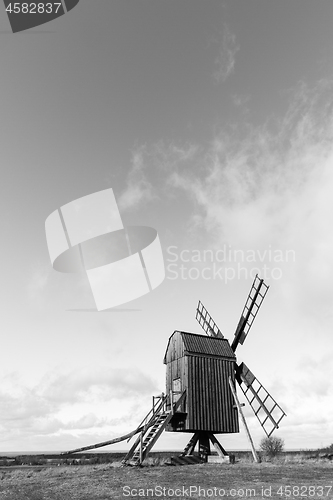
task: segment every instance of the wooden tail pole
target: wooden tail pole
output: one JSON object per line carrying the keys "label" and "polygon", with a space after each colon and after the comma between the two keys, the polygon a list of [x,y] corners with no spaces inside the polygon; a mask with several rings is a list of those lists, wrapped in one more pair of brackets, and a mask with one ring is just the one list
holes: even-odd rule
{"label": "wooden tail pole", "polygon": [[250,445],[253,456],[256,463],[260,463],[260,459],[255,449],[252,438],[249,431],[244,415],[242,409],[241,405],[237,396],[236,391],[234,385],[230,376],[229,377],[229,383],[235,402],[236,405],[242,420]]}
{"label": "wooden tail pole", "polygon": [[60,453],[60,455],[67,455],[76,453],[84,451],[98,448],[113,444],[118,443],[127,439],[131,439],[134,435],[142,431],[142,430],[146,427],[142,426],[135,430],[123,436],[107,441],[75,449]]}

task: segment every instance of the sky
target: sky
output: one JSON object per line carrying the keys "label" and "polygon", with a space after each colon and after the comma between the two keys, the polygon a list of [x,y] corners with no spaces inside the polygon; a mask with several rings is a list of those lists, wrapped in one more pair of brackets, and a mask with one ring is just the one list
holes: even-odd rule
{"label": "sky", "polygon": [[[244,361],[287,413],[275,435],[284,439],[286,449],[307,449],[330,445],[333,440],[333,347],[332,334],[333,266],[332,199],[333,181],[333,3],[302,0],[271,2],[264,0],[82,0],[69,13],[41,26],[12,34],[4,6],[0,6],[1,252],[0,451],[62,451],[111,439],[134,429],[149,410],[153,396],[165,390],[165,367],[163,360],[168,340],[175,330],[203,333],[194,316],[199,299],[203,302],[224,335],[231,341],[256,271],[271,286],[245,343],[237,349],[237,362]],[[146,225],[157,229],[165,259],[166,278],[160,286],[148,294],[116,308],[97,312],[86,276],[59,273],[52,268],[45,238],[45,220],[54,210],[78,198],[112,187],[124,225]],[[183,449],[189,438],[187,434],[163,433],[155,449]],[[243,427],[239,434],[218,436],[226,450],[249,448]],[[247,404],[243,409],[256,447],[265,434]],[[131,444],[124,443],[104,450],[125,449]]]}

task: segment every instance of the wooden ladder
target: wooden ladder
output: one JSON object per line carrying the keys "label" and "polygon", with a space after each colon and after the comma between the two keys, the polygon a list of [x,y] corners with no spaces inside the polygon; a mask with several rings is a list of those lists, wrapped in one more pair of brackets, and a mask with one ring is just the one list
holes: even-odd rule
{"label": "wooden ladder", "polygon": [[[159,412],[154,412],[151,418],[123,460],[123,464],[134,465],[141,465],[144,460],[172,418],[176,409],[180,406],[186,395],[185,390],[181,396],[170,411],[164,411],[165,406],[161,404],[161,408]],[[166,396],[165,403],[167,398]]]}

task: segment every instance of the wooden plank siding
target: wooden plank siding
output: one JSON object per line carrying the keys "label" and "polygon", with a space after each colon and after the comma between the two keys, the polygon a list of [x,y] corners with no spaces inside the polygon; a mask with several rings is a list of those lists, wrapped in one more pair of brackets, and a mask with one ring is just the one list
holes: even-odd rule
{"label": "wooden plank siding", "polygon": [[184,353],[184,344],[181,338],[181,332],[175,331],[173,335],[169,338],[169,340],[164,360],[165,365],[166,364],[170,362],[180,358],[183,357]]}
{"label": "wooden plank siding", "polygon": [[185,427],[189,432],[203,430],[218,433],[230,433],[239,432],[237,408],[235,410],[233,399],[228,382],[229,375],[234,381],[234,372],[233,361],[196,355],[187,355],[188,363],[188,379],[189,383],[188,408],[187,407],[188,416]]}
{"label": "wooden plank siding", "polygon": [[[166,390],[169,395],[174,379],[180,379],[182,391],[186,389],[186,399],[178,411],[186,413],[184,422],[177,427],[174,422],[168,426],[167,431],[185,432],[208,431],[216,433],[232,433],[239,432],[238,414],[233,399],[228,380],[230,375],[233,381],[235,379],[234,371],[235,356],[230,347],[227,340],[208,337],[197,339],[198,335],[177,331],[170,337],[164,361],[166,366]],[[217,343],[223,341],[223,345]]]}

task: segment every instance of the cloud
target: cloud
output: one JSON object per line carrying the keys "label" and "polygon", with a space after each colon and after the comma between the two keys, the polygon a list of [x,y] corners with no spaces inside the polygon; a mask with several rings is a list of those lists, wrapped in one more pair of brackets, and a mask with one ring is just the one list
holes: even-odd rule
{"label": "cloud", "polygon": [[52,436],[65,434],[70,436],[81,435],[87,439],[92,433],[102,434],[107,433],[113,436],[120,434],[125,430],[129,431],[136,426],[147,411],[147,398],[151,402],[151,394],[158,390],[154,381],[145,374],[136,369],[117,370],[107,367],[101,367],[97,370],[93,370],[88,367],[84,370],[62,374],[51,372],[45,375],[40,383],[32,388],[27,388],[22,380],[15,376],[8,376],[4,378],[0,395],[0,403],[3,410],[0,416],[0,429],[2,430],[3,442],[13,439],[20,439],[21,446],[31,437],[45,436],[45,444]]}
{"label": "cloud", "polygon": [[192,161],[196,159],[198,153],[200,148],[196,145],[192,143],[188,143],[183,145],[172,143],[167,146],[161,142],[155,147],[155,155],[159,154],[160,158],[160,166],[162,166],[165,171],[169,171],[176,167],[180,167],[187,164]]}
{"label": "cloud", "polygon": [[193,229],[207,235],[207,242],[217,247],[227,243],[237,248],[250,249],[270,248],[294,251],[295,259],[288,280],[283,283],[284,291],[296,307],[301,306],[304,311],[320,312],[325,316],[330,314],[331,309],[333,274],[333,235],[332,228],[333,199],[331,195],[333,188],[333,82],[321,81],[313,88],[300,85],[285,116],[258,127],[248,125],[231,131],[222,131],[214,139],[204,153],[194,160],[201,167],[187,170],[177,168],[169,175],[169,185],[187,195],[193,207],[192,219]]}
{"label": "cloud", "polygon": [[131,167],[127,176],[127,184],[125,189],[117,199],[120,211],[132,210],[146,204],[159,201],[161,194],[158,188],[160,185],[161,176],[165,175],[180,165],[185,165],[192,161],[196,156],[198,152],[198,146],[191,143],[181,145],[173,143],[167,145],[160,141],[149,148],[143,145],[133,151]]}
{"label": "cloud", "polygon": [[12,422],[17,423],[14,425],[21,425],[23,421],[28,422],[33,416],[47,415],[50,410],[50,406],[47,401],[33,392],[26,388],[22,387],[18,394],[16,396],[6,393],[0,393],[1,407],[4,409],[0,419],[2,423],[7,422]]}
{"label": "cloud", "polygon": [[102,368],[93,370],[88,368],[65,374],[45,377],[41,385],[43,395],[50,401],[61,403],[71,403],[81,401],[113,399],[121,400],[133,397],[139,397],[150,393],[156,390],[156,386],[152,378],[136,369],[115,369],[102,367]]}
{"label": "cloud", "polygon": [[236,42],[236,36],[230,31],[229,27],[225,23],[223,30],[223,35],[221,43],[220,41],[219,53],[215,61],[215,66],[216,68],[213,74],[214,80],[218,83],[224,83],[230,75],[234,72],[235,64],[235,57],[237,52],[240,48]]}
{"label": "cloud", "polygon": [[236,107],[243,108],[244,108],[246,104],[248,104],[250,100],[250,96],[249,95],[239,94],[236,94],[232,95],[232,101]]}
{"label": "cloud", "polygon": [[[133,188],[132,202],[140,204],[144,201],[175,202],[183,217],[181,224],[193,244],[196,234],[198,245],[204,241],[207,248],[219,249],[225,244],[235,249],[266,252],[266,256],[260,263],[259,273],[265,264],[282,272],[283,278],[276,284],[282,301],[299,314],[321,316],[326,323],[332,317],[331,302],[333,295],[333,234],[332,230],[333,196],[333,81],[321,80],[311,87],[301,83],[289,93],[290,106],[283,116],[270,118],[260,126],[244,121],[241,125],[222,129],[214,136],[208,145],[202,144],[160,143],[139,148],[134,156],[132,180],[138,172],[138,188]],[[165,215],[176,227],[180,220],[172,218],[172,210]],[[280,252],[281,256],[279,264],[272,261],[272,253]],[[131,195],[124,195],[122,203],[126,206],[130,206]],[[258,264],[258,259],[253,263],[245,263],[245,267],[251,268]],[[236,42],[227,29],[225,38]],[[273,279],[268,272],[267,279]]]}
{"label": "cloud", "polygon": [[154,192],[153,186],[146,176],[145,171],[146,167],[144,159],[145,147],[143,146],[133,152],[131,163],[131,167],[127,176],[127,184],[126,188],[117,199],[120,210],[129,210],[135,208],[140,205],[151,201],[156,198],[156,194]]}

